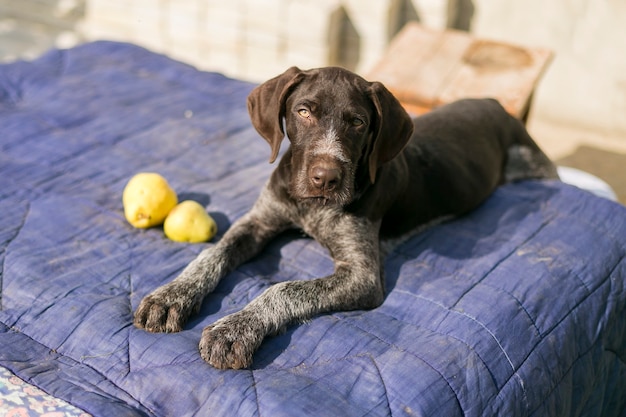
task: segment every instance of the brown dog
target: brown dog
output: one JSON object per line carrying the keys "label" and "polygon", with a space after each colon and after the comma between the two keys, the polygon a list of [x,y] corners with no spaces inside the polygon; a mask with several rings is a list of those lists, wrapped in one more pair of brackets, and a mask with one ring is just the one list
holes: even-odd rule
{"label": "brown dog", "polygon": [[302,71],[295,67],[257,87],[248,97],[248,107],[253,125],[271,147],[270,163],[276,159],[285,133],[291,144],[252,209],[229,229],[218,243],[206,249],[182,271],[179,277],[144,298],[135,314],[135,325],[153,332],[179,332],[190,315],[199,309],[204,297],[213,290],[221,278],[260,251],[276,235],[290,228],[299,228],[328,248],[335,262],[335,272],[327,277],[306,281],[283,282],[272,286],[242,310],[221,319],[204,329],[200,343],[200,353],[207,362],[218,368],[243,368],[251,365],[253,354],[265,337],[292,323],[329,311],[375,308],[384,301],[380,240],[402,236],[425,224],[469,211],[486,199],[499,184],[525,178],[557,178],[556,169],[527,133],[522,123],[511,116],[494,100],[461,100],[412,120],[391,93],[380,83],[367,81],[352,72],[337,67]]}

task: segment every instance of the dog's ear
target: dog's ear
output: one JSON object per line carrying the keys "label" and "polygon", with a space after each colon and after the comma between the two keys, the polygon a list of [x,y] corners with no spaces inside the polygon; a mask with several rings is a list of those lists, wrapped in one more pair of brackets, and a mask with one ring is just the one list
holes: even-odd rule
{"label": "dog's ear", "polygon": [[292,89],[299,83],[304,73],[296,67],[291,67],[282,74],[259,85],[248,96],[247,103],[249,114],[253,125],[257,131],[271,146],[271,151],[270,164],[276,160],[284,134],[282,120],[285,114],[285,103],[288,96]]}
{"label": "dog's ear", "polygon": [[379,82],[372,82],[370,88],[370,94],[376,110],[377,116],[374,127],[373,134],[373,143],[372,150],[369,157],[369,172],[371,182],[374,184],[378,167],[394,158],[404,147],[408,142],[413,132],[413,123],[410,117],[402,106],[394,96]]}

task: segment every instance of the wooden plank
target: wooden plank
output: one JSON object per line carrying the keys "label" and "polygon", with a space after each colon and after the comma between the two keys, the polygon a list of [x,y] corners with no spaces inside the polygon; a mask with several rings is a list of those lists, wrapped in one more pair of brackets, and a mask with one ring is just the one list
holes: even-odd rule
{"label": "wooden plank", "polygon": [[525,116],[529,106],[531,97],[540,78],[551,59],[553,53],[546,49],[535,48],[531,49],[503,43],[484,40],[475,40],[467,49],[454,76],[447,80],[445,89],[441,91],[436,106],[467,97],[492,97],[498,99],[508,112],[521,119]]}
{"label": "wooden plank", "polygon": [[428,98],[420,89],[408,85],[415,77],[424,62],[431,53],[432,45],[437,43],[438,34],[434,32],[421,30],[413,25],[406,25],[394,38],[390,44],[384,56],[366,77],[372,81],[381,81],[401,102],[420,103],[428,107],[432,106],[433,100]]}
{"label": "wooden plank", "polygon": [[399,100],[416,106],[431,107],[437,103],[440,92],[445,86],[448,77],[452,76],[468,46],[472,41],[470,37],[460,32],[451,33],[426,29],[416,24],[408,24],[403,29],[394,39],[384,57],[368,76],[368,79],[382,82]]}
{"label": "wooden plank", "polygon": [[426,28],[416,23],[409,23],[393,40],[384,56],[368,75],[367,79],[382,81],[410,112],[423,113],[431,108],[463,98],[472,97],[492,97],[498,99],[509,112],[519,118],[524,119],[528,111],[535,87],[552,58],[552,51],[540,48],[527,48],[506,43],[477,39],[465,32],[453,30],[440,31]]}

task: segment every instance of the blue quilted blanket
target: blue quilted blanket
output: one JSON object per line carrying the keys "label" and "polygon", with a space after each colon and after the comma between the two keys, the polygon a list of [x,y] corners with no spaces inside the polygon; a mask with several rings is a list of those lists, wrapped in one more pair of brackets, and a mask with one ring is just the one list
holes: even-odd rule
{"label": "blue quilted blanket", "polygon": [[383,305],[373,310],[323,315],[264,342],[250,370],[219,371],[202,362],[197,349],[202,327],[239,309],[275,282],[326,275],[333,269],[330,257],[319,244],[295,232],[282,237],[254,260],[235,271],[206,299],[201,312],[179,334],[151,334],[132,327],[132,313],[144,295],[174,277],[205,245],[176,243],[166,239],[161,228],[137,230],[124,220],[120,194],[131,175],[144,170],[162,173],[182,198],[200,201],[217,221],[222,232],[251,206],[271,170],[268,147],[249,124],[245,100],[253,85],[204,72],[128,44],[96,42],[65,51],[52,51],[35,61],[0,65],[0,274],[2,289],[0,320],[0,364],[40,388],[97,416],[257,416],[626,416],[626,207],[558,182],[524,182],[501,187],[487,202],[471,214],[427,230],[399,247],[386,262],[388,294]]}

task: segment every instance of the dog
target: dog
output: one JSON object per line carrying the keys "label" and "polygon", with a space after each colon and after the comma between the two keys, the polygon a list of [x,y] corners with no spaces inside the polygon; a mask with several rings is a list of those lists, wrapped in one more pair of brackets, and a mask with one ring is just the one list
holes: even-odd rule
{"label": "dog", "polygon": [[285,134],[290,144],[250,211],[234,223],[216,244],[205,249],[173,281],[156,289],[142,300],[134,315],[134,325],[151,332],[179,332],[192,314],[197,313],[203,300],[231,270],[259,253],[268,242],[286,229],[299,228],[328,249],[334,261],[334,272],[326,277],[309,280],[284,282],[273,285],[241,310],[220,319],[203,330],[199,346],[200,355],[208,364],[221,369],[239,369],[251,366],[254,353],[266,336],[276,333],[291,323],[303,321],[325,312],[375,308],[385,300],[381,242],[397,239],[422,226],[444,218],[461,215],[477,207],[501,184],[528,178],[558,178],[555,166],[533,141],[520,121],[509,115],[497,101],[490,99],[465,99],[443,106],[413,120],[393,95],[379,82],[369,82],[350,71],[335,67],[304,70],[292,67],[280,75],[258,86],[250,93],[247,102],[252,124],[271,147],[270,164],[276,160]]}

